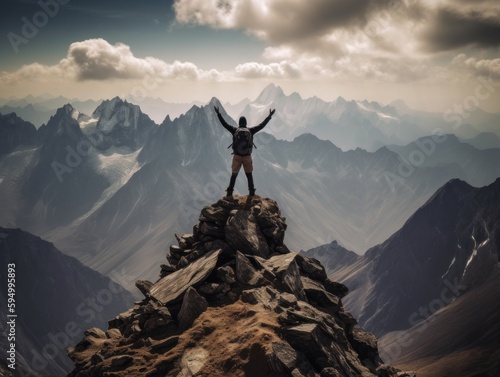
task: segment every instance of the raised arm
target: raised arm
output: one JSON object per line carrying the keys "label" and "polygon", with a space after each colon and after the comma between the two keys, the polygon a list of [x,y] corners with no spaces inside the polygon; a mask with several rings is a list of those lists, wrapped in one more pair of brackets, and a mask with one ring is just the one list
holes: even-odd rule
{"label": "raised arm", "polygon": [[275,113],[275,109],[270,109],[268,117],[266,117],[264,121],[258,125],[254,127],[250,128],[250,131],[254,134],[258,132],[264,128],[268,123],[271,119],[274,113]]}
{"label": "raised arm", "polygon": [[228,124],[225,120],[220,113],[219,108],[220,107],[214,106],[214,109],[216,113],[219,120],[223,127],[233,134],[235,133],[236,129],[236,128]]}

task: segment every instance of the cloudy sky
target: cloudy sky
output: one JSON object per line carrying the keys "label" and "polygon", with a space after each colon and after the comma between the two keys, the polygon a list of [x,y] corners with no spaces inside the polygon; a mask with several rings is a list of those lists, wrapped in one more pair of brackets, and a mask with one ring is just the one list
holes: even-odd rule
{"label": "cloudy sky", "polygon": [[400,98],[415,108],[444,111],[454,106],[476,104],[489,111],[500,112],[500,2],[493,0],[177,0],[2,0],[0,7],[1,44],[0,83],[1,97],[51,94],[84,99],[96,99],[128,94],[158,96],[172,102],[208,101],[212,96],[234,103],[246,97],[254,99],[269,82],[282,86],[287,94],[297,90],[304,98],[315,95],[330,101],[341,95],[346,98],[377,100],[384,103]]}

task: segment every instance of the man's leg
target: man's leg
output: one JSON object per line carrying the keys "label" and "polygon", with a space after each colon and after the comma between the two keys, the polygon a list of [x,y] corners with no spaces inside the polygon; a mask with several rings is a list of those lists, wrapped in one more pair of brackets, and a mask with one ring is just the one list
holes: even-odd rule
{"label": "man's leg", "polygon": [[250,156],[245,156],[243,160],[243,165],[244,169],[248,182],[249,197],[250,196],[254,196],[255,194],[255,190],[252,171],[253,173],[253,164],[252,157]]}
{"label": "man's leg", "polygon": [[227,191],[227,196],[232,196],[234,189],[235,184],[238,173],[232,173],[230,178],[230,182],[228,187],[226,191]]}
{"label": "man's leg", "polygon": [[229,185],[226,191],[227,191],[227,196],[232,196],[233,193],[236,180],[238,174],[242,164],[242,160],[241,156],[233,155],[232,166],[232,172]]}
{"label": "man's leg", "polygon": [[252,173],[246,173],[246,175],[248,182],[249,195],[252,196],[256,195],[255,194],[255,188],[254,186],[253,177]]}

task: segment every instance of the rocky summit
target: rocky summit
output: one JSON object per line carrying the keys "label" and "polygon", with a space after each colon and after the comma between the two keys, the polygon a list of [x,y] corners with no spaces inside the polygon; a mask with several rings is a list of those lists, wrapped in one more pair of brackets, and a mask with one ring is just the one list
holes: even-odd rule
{"label": "rocky summit", "polygon": [[348,292],[346,286],[329,280],[324,268],[318,261],[290,251],[284,243],[286,223],[276,202],[267,198],[238,196],[223,199],[203,209],[192,234],[177,236],[178,244],[171,246],[167,256],[168,264],[162,264],[159,281],[138,281],[136,285],[146,297],[127,311],[110,320],[107,331],[94,328],[85,331],[85,338],[67,352],[76,365],[69,377],[130,376],[187,376],[293,376],[322,377],[415,376],[384,364],[379,356],[376,337],[356,326],[356,319],[342,307],[342,299]]}

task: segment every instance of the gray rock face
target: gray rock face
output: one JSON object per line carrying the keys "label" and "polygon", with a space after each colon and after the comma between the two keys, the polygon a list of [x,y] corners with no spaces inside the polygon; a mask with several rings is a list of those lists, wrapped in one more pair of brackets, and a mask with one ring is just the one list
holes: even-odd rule
{"label": "gray rock face", "polygon": [[210,253],[194,262],[186,267],[167,276],[155,283],[150,290],[150,295],[156,300],[162,303],[167,304],[176,300],[185,293],[188,288],[196,284],[203,282],[213,271],[217,263],[220,252],[216,251]]}
{"label": "gray rock face", "polygon": [[114,377],[165,376],[193,376],[202,374],[208,376],[234,375],[259,376],[350,377],[399,376],[396,369],[383,365],[379,357],[375,336],[355,327],[357,321],[343,308],[341,299],[347,292],[347,287],[328,279],[322,265],[317,261],[289,251],[283,242],[286,226],[275,201],[256,197],[249,199],[236,197],[232,200],[223,200],[204,208],[192,235],[176,236],[178,244],[171,247],[167,257],[172,266],[160,265],[160,279],[149,288],[145,283],[138,284],[147,292],[144,300],[109,322],[110,329],[105,333],[91,329],[86,336],[69,354],[77,367],[68,377],[108,375],[111,371]]}
{"label": "gray rock face", "polygon": [[227,235],[226,239],[228,243],[233,249],[242,251],[247,254],[255,255],[266,258],[270,255],[269,247],[262,232],[260,231],[253,215],[247,211],[239,210],[228,220],[226,229]]}

